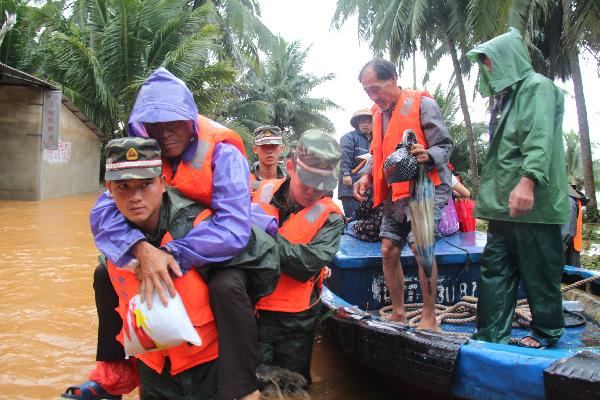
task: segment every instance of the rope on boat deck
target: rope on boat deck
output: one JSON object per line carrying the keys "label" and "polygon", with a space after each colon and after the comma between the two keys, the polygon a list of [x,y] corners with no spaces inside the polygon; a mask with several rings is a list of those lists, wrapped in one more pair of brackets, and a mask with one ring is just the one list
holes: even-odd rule
{"label": "rope on boat deck", "polygon": [[[473,296],[463,296],[460,301],[453,305],[449,306],[438,304],[435,305],[435,313],[438,326],[443,322],[450,324],[461,325],[476,321],[476,314],[478,298]],[[532,318],[527,299],[520,299],[517,302],[513,327],[523,327],[528,328]],[[423,303],[410,303],[404,305],[407,312],[408,325],[412,328],[417,327],[421,317]],[[561,294],[568,291],[600,279],[600,275],[596,275],[576,282],[561,289]],[[392,306],[385,306],[379,310],[379,316],[385,319],[391,314]],[[446,332],[445,333],[458,336],[470,337],[470,334],[458,332]]]}

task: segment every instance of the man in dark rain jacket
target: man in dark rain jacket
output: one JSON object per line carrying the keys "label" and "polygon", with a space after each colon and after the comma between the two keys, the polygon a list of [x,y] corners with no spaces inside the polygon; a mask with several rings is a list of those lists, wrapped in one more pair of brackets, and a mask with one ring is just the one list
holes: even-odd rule
{"label": "man in dark rain jacket", "polygon": [[551,80],[535,72],[529,60],[526,48],[518,31],[513,29],[475,48],[467,54],[470,59],[478,62],[480,67],[480,92],[484,97],[495,96],[490,127],[491,138],[489,151],[482,172],[480,189],[474,214],[478,218],[489,220],[488,237],[482,260],[477,330],[473,338],[492,342],[507,343],[510,336],[520,277],[524,282],[532,313],[531,332],[517,343],[522,346],[536,348],[554,345],[563,333],[563,321],[560,285],[564,259],[560,225],[567,221],[568,209],[566,186],[565,160],[562,139],[563,95]]}
{"label": "man in dark rain jacket", "polygon": [[369,153],[369,149],[371,141],[372,121],[371,109],[363,109],[355,112],[349,122],[355,130],[346,133],[340,140],[341,153],[340,166],[340,175],[338,185],[338,197],[342,202],[344,213],[346,218],[354,218],[354,214],[360,203],[353,196],[353,184],[358,180],[361,161],[356,157]]}

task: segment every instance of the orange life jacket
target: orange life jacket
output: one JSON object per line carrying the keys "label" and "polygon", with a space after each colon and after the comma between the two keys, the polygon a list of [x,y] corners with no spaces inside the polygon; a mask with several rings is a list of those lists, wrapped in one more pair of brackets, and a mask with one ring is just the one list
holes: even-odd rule
{"label": "orange life jacket", "polygon": [[250,176],[250,193],[252,197],[254,193],[258,187],[258,186],[260,183],[259,179],[258,181],[257,179],[253,173],[251,171]]}
{"label": "orange life jacket", "polygon": [[[202,340],[201,346],[193,346],[186,343],[164,350],[151,351],[136,356],[148,366],[160,374],[164,368],[165,357],[169,357],[171,365],[171,374],[175,375],[195,366],[218,358],[218,350],[217,331],[212,312],[209,305],[209,293],[207,285],[195,268],[191,268],[188,272],[181,277],[173,279],[174,286],[181,297],[183,303],[193,325],[196,329]],[[123,320],[126,320],[127,307],[129,300],[139,292],[139,282],[134,273],[117,267],[108,260],[107,265],[112,283],[119,298],[119,305],[117,309]],[[213,213],[208,209],[200,213],[194,222],[194,226]],[[173,239],[169,232],[162,239],[161,246]],[[123,335],[128,333],[122,331],[117,336],[117,340],[123,343]]]}
{"label": "orange life jacket", "polygon": [[178,167],[175,176],[173,176],[173,169],[170,163],[165,159],[163,159],[162,170],[162,175],[166,177],[167,184],[178,189],[183,195],[205,206],[211,206],[212,196],[212,158],[215,145],[220,142],[225,142],[233,144],[245,157],[245,151],[242,139],[233,131],[203,116],[198,115],[198,139],[195,153],[191,160],[185,163],[181,162]]}
{"label": "orange life jacket", "polygon": [[[321,289],[325,268],[321,268],[321,273],[305,282],[298,281],[282,272],[275,290],[271,294],[260,299],[255,306],[259,310],[264,310],[295,313],[307,310],[314,305],[310,301],[315,284]],[[331,213],[343,214],[330,197],[325,197],[297,213],[293,213],[280,227],[278,232],[292,244],[307,244],[312,240],[328,218]],[[286,179],[262,180],[253,196],[253,202],[258,203],[266,213],[279,219],[279,210],[270,204],[271,199]]]}
{"label": "orange life jacket", "polygon": [[582,248],[582,227],[583,223],[582,212],[582,203],[581,199],[576,199],[578,207],[578,214],[576,228],[576,233],[573,239],[573,247],[575,251],[580,252],[581,252]]}
{"label": "orange life jacket", "polygon": [[[373,174],[374,208],[386,199],[390,188],[385,179],[383,171],[383,164],[385,160],[396,148],[403,139],[404,132],[408,129],[412,129],[416,134],[418,143],[422,144],[426,148],[430,148],[421,127],[420,118],[420,108],[422,96],[432,97],[426,92],[407,89],[403,89],[391,117],[385,133],[382,132],[383,124],[382,110],[376,105],[372,106],[373,122],[373,132],[371,146],[371,152],[373,156]],[[410,193],[410,181],[391,184],[393,201],[408,197]],[[441,183],[436,167],[429,172],[429,177],[436,186]]]}

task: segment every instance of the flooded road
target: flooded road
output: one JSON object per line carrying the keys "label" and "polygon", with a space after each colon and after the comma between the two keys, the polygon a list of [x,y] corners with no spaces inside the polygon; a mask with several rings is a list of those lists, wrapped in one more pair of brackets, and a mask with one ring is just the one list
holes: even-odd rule
{"label": "flooded road", "polygon": [[[89,212],[98,194],[92,194],[42,202],[0,201],[0,399],[56,399],[67,386],[83,382],[94,365],[96,345],[97,320],[92,285],[92,275],[97,262],[97,254],[89,228]],[[403,398],[403,389],[394,383],[380,379],[378,375],[355,365],[336,351],[325,337],[319,335],[313,360],[314,384],[309,393],[313,400],[387,400]],[[126,398],[137,399],[137,391]]]}
{"label": "flooded road", "polygon": [[32,399],[55,398],[68,384],[80,381],[95,361],[95,332],[97,326],[91,281],[97,256],[89,229],[88,216],[97,194],[42,202],[0,201],[0,350],[0,394],[3,398],[18,399]]}

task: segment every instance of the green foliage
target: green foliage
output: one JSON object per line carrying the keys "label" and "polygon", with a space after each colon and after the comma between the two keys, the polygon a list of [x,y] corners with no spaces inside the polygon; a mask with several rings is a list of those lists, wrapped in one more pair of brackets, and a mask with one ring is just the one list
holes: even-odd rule
{"label": "green foliage", "polygon": [[[218,40],[219,32],[215,25],[216,13],[211,2],[191,11],[183,0],[77,0],[73,3],[49,2],[39,9],[22,6],[19,21],[23,26],[16,32],[19,36],[5,42],[0,49],[2,60],[27,72],[37,74],[56,83],[71,100],[110,138],[124,134],[124,126],[136,92],[143,81],[157,67],[165,67],[187,83],[201,110],[220,97],[220,88],[234,82],[235,72],[229,63],[217,60],[216,56],[221,50]],[[67,13],[67,8],[72,6],[72,13]],[[29,61],[22,60],[36,60],[35,64]]]}
{"label": "green foliage", "polygon": [[33,7],[28,5],[28,1],[24,0],[0,0],[0,26],[4,23],[6,18],[5,11],[11,14],[16,14],[17,22],[5,35],[0,48],[0,62],[4,63],[21,70],[32,73],[40,73],[42,61],[44,58],[44,48],[38,44],[44,40],[44,35],[40,35],[40,30],[43,28],[50,15],[56,14],[58,10],[62,7],[62,2],[49,3],[41,7]]}
{"label": "green foliage", "polygon": [[[598,159],[593,162],[593,171],[597,172],[600,171],[600,159]],[[595,186],[598,188],[600,188],[600,174],[594,174],[595,180]]]}
{"label": "green foliage", "polygon": [[582,239],[586,241],[595,242],[600,242],[600,223],[584,223],[582,229]]}
{"label": "green foliage", "polygon": [[581,152],[579,135],[574,131],[573,130],[564,133],[564,139],[565,155],[567,171],[567,176],[569,183],[574,183],[581,187],[583,184],[583,174]]}
{"label": "green foliage", "polygon": [[326,110],[339,107],[329,99],[311,97],[310,92],[317,86],[334,78],[333,74],[319,77],[303,72],[304,66],[309,49],[302,49],[298,41],[289,43],[279,36],[267,54],[267,58],[254,69],[249,69],[243,77],[237,87],[238,95],[235,99],[227,104],[227,111],[222,114],[224,118],[233,119],[250,130],[265,124],[280,126],[288,144],[294,144],[302,132],[311,128],[319,128],[332,132],[334,128],[332,122],[322,114]]}
{"label": "green foliage", "polygon": [[489,221],[485,220],[476,219],[476,231],[479,232],[487,232],[488,228],[488,222]]}
{"label": "green foliage", "polygon": [[[453,173],[461,178],[462,184],[472,191],[472,177],[469,160],[469,154],[466,130],[464,123],[456,124],[456,117],[460,108],[458,97],[455,88],[452,87],[446,92],[438,85],[433,93],[434,98],[440,107],[446,125],[450,131],[454,146],[450,161],[454,168]],[[473,130],[475,137],[475,147],[477,152],[478,168],[478,174],[484,162],[488,147],[487,124],[482,122],[477,122],[473,124]]]}
{"label": "green foliage", "polygon": [[584,209],[583,216],[583,221],[587,223],[593,224],[597,224],[600,223],[600,211],[596,208],[590,208],[589,206]]}
{"label": "green foliage", "polygon": [[466,122],[464,127],[469,151],[469,160],[472,165],[470,169],[475,193],[478,189],[478,177],[476,140],[471,123],[462,76],[468,74],[471,68],[469,60],[465,57],[466,51],[473,47],[473,33],[468,16],[469,0],[443,0],[439,1],[421,0],[389,0],[385,1],[369,0],[339,0],[332,25],[339,27],[353,14],[359,14],[359,37],[369,41],[370,46],[377,55],[387,52],[391,60],[399,65],[400,71],[404,61],[411,57],[418,48],[427,61],[427,71],[424,78],[424,82],[428,81],[429,73],[436,67],[443,56],[449,55],[453,63],[453,74],[460,96],[461,110]]}
{"label": "green foliage", "polygon": [[596,270],[600,270],[600,257],[596,254],[587,254],[587,249],[592,247],[597,248],[600,244],[600,223],[596,222],[597,223],[584,223],[582,231],[582,238],[584,242],[584,248],[581,254],[581,263],[582,267]]}
{"label": "green foliage", "polygon": [[584,268],[593,270],[600,271],[600,258],[596,255],[588,255],[584,253],[580,255],[581,266]]}
{"label": "green foliage", "polygon": [[[260,124],[276,124],[283,128],[289,140],[295,140],[298,133],[313,127],[333,131],[333,125],[321,112],[336,106],[330,99],[310,97],[309,93],[317,86],[333,78],[332,73],[321,78],[302,72],[309,49],[301,49],[299,42],[289,43],[273,35],[260,19],[260,8],[258,0],[215,0],[211,1],[161,0],[99,0],[49,1],[41,7],[30,7],[26,0],[0,0],[0,8],[18,13],[17,24],[7,35],[0,49],[0,61],[53,82],[106,134],[105,140],[124,135],[127,118],[140,85],[157,67],[165,67],[185,82],[193,93],[200,111],[238,132],[243,138],[248,156],[252,158],[252,130]],[[265,60],[259,64],[259,54],[266,54]]]}

